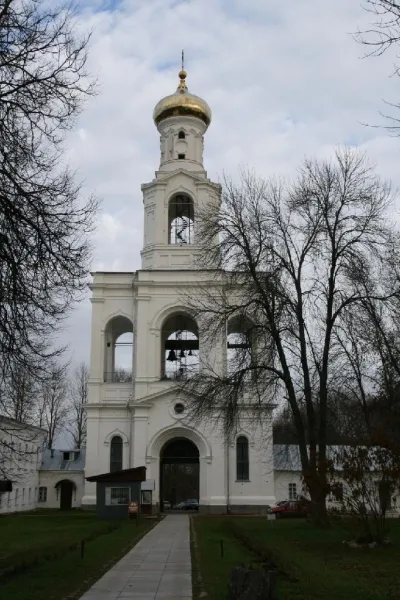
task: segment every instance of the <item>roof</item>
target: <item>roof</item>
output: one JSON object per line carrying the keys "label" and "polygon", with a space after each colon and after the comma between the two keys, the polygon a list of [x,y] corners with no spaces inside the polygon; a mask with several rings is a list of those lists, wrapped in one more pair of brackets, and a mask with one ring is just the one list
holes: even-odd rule
{"label": "roof", "polygon": [[8,425],[10,429],[8,431],[9,433],[14,434],[18,433],[24,430],[29,430],[37,432],[37,433],[46,434],[46,430],[37,426],[23,422],[21,422],[2,414],[0,414],[0,422],[5,424],[5,426]]}
{"label": "roof", "polygon": [[86,480],[92,482],[99,482],[97,481],[106,482],[141,482],[146,480],[146,467],[139,467],[135,468],[127,469],[120,471],[110,472],[98,475],[87,477]]}
{"label": "roof", "polygon": [[273,444],[273,458],[274,470],[291,471],[301,471],[301,465],[299,449],[298,445]]}
{"label": "roof", "polygon": [[[299,446],[294,444],[273,444],[273,458],[274,470],[283,471],[301,471],[302,469],[299,448]],[[343,446],[336,446],[332,445],[327,447],[327,458],[335,458],[339,448],[343,448]]]}
{"label": "roof", "polygon": [[[84,470],[85,466],[85,457],[86,451],[84,447],[83,449],[53,450],[48,449],[44,450],[40,470],[74,471]],[[72,460],[64,460],[64,452],[69,452],[70,454],[74,453],[74,456]]]}

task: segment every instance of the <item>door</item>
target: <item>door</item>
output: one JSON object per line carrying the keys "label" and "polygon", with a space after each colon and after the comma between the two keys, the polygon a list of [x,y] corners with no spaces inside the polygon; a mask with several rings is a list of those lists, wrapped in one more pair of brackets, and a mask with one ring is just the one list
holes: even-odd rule
{"label": "door", "polygon": [[72,508],[72,504],[73,484],[71,481],[65,480],[60,483],[60,510],[68,510]]}

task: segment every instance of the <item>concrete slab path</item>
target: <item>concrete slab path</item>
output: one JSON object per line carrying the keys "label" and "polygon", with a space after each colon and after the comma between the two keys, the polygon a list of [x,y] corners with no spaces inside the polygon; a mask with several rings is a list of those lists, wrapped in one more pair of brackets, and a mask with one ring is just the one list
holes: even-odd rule
{"label": "concrete slab path", "polygon": [[192,600],[191,564],[189,518],[185,515],[169,515],[152,529],[145,537],[83,595],[80,600]]}

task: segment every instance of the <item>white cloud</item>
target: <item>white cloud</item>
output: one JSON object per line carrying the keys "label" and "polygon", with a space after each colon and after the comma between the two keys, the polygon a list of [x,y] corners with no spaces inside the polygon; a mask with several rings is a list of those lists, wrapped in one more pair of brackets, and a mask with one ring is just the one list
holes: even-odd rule
{"label": "white cloud", "polygon": [[[152,179],[159,163],[158,133],[152,121],[152,111],[158,100],[176,89],[181,47],[185,49],[189,89],[207,100],[213,110],[213,120],[205,141],[205,165],[211,178],[217,179],[224,169],[229,175],[241,162],[251,166],[261,175],[292,174],[305,155],[324,156],[339,144],[359,145],[368,151],[382,175],[399,185],[398,155],[400,140],[390,137],[384,130],[365,127],[360,123],[380,124],[379,110],[386,110],[382,100],[397,101],[400,79],[389,77],[393,69],[391,56],[362,60],[365,48],[353,41],[352,32],[369,27],[371,16],[363,11],[358,2],[309,0],[186,0],[129,0],[105,3],[87,0],[82,4],[81,23],[82,29],[93,29],[89,68],[100,80],[100,94],[89,102],[69,140],[68,159],[85,181],[85,189],[104,198],[96,243],[93,270],[136,270],[140,265],[140,250],[142,242],[142,204],[140,184]],[[77,359],[88,359],[90,322],[88,303],[84,303],[74,314],[66,335]]]}

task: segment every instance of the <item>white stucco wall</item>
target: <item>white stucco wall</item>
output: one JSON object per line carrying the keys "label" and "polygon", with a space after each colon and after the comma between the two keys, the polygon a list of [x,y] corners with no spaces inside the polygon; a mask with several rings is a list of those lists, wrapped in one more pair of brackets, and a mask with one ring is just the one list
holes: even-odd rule
{"label": "white stucco wall", "polygon": [[72,508],[78,508],[81,506],[84,489],[84,475],[83,471],[79,471],[75,472],[71,471],[40,471],[40,487],[47,487],[47,500],[44,502],[38,502],[37,504],[39,508],[60,508],[60,493],[56,487],[57,483],[66,480],[72,481],[76,487],[72,495]]}
{"label": "white stucco wall", "polygon": [[2,474],[12,481],[13,488],[12,492],[0,493],[0,514],[32,510],[36,507],[39,483],[39,469],[42,459],[42,452],[46,434],[43,430],[0,417],[2,420],[0,430],[0,435],[3,442],[1,455],[2,465]]}

